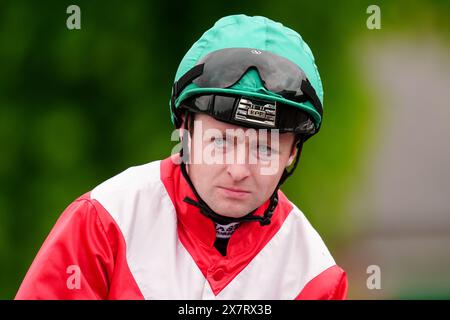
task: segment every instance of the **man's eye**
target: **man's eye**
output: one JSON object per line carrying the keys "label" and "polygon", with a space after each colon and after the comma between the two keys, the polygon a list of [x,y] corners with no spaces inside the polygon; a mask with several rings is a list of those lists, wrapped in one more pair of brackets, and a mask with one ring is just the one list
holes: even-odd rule
{"label": "man's eye", "polygon": [[259,145],[258,148],[258,152],[264,155],[270,155],[272,150],[269,146],[265,145]]}
{"label": "man's eye", "polygon": [[215,146],[220,148],[225,146],[226,142],[226,140],[222,138],[212,138],[213,141]]}

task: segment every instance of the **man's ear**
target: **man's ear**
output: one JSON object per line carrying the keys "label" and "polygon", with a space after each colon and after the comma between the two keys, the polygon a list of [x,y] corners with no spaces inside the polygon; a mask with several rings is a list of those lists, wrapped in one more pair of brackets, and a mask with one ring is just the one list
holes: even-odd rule
{"label": "man's ear", "polygon": [[297,155],[297,152],[299,152],[298,146],[299,140],[300,142],[299,137],[296,136],[293,143],[291,150],[291,153],[287,163],[286,167],[289,167],[294,161]]}
{"label": "man's ear", "polygon": [[182,113],[180,116],[181,120],[181,124],[178,131],[179,132],[180,140],[181,142],[183,139],[184,124],[185,118],[185,113]]}
{"label": "man's ear", "polygon": [[179,127],[183,127],[184,125],[185,115],[186,115],[183,111],[180,116],[181,120],[181,126]]}
{"label": "man's ear", "polygon": [[293,162],[295,158],[298,151],[297,147],[294,147],[292,151],[288,161],[286,167],[289,167]]}

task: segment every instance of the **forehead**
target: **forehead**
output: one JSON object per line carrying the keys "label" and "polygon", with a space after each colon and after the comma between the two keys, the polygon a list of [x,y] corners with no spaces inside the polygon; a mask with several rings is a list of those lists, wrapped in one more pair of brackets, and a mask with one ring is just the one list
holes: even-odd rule
{"label": "forehead", "polygon": [[228,129],[235,130],[240,129],[245,131],[249,128],[236,125],[221,121],[217,120],[211,116],[205,114],[199,113],[197,113],[195,117],[195,121],[201,121],[202,124],[204,128],[213,129],[217,129],[224,132]]}
{"label": "forehead", "polygon": [[[258,131],[262,129],[254,129],[240,126],[232,124],[217,120],[211,116],[201,113],[197,113],[194,121],[200,121],[202,125],[203,130],[208,129],[216,129],[220,131],[225,134],[233,130],[242,130],[245,132],[248,130],[256,130],[256,132],[260,132]],[[281,143],[285,142],[289,143],[293,141],[294,137],[294,133],[283,133],[279,135],[280,144]],[[270,130],[265,131],[269,134]]]}

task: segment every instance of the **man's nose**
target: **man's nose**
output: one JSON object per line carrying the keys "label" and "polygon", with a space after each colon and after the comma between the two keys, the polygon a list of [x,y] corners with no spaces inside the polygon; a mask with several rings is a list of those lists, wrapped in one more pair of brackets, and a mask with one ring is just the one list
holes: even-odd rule
{"label": "man's nose", "polygon": [[246,178],[250,175],[250,171],[248,165],[249,164],[229,164],[227,167],[227,171],[228,173],[234,181],[240,181]]}

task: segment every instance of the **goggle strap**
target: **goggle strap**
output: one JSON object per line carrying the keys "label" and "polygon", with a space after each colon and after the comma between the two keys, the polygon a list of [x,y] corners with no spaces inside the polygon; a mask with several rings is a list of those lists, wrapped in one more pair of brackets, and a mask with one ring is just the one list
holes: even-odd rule
{"label": "goggle strap", "polygon": [[185,73],[179,80],[174,82],[172,89],[171,105],[171,109],[174,121],[175,127],[178,128],[181,124],[180,120],[177,115],[175,103],[178,96],[186,86],[203,73],[204,68],[204,64],[200,64],[195,66]]}
{"label": "goggle strap", "polygon": [[322,105],[314,89],[308,80],[303,80],[301,86],[301,90],[310,98],[313,105],[316,110],[320,115],[322,118],[323,114],[323,110]]}
{"label": "goggle strap", "polygon": [[196,78],[200,76],[203,72],[204,68],[204,64],[200,64],[195,66],[185,73],[179,80],[174,83],[173,92],[173,96],[178,97],[178,94],[182,92],[182,90]]}

